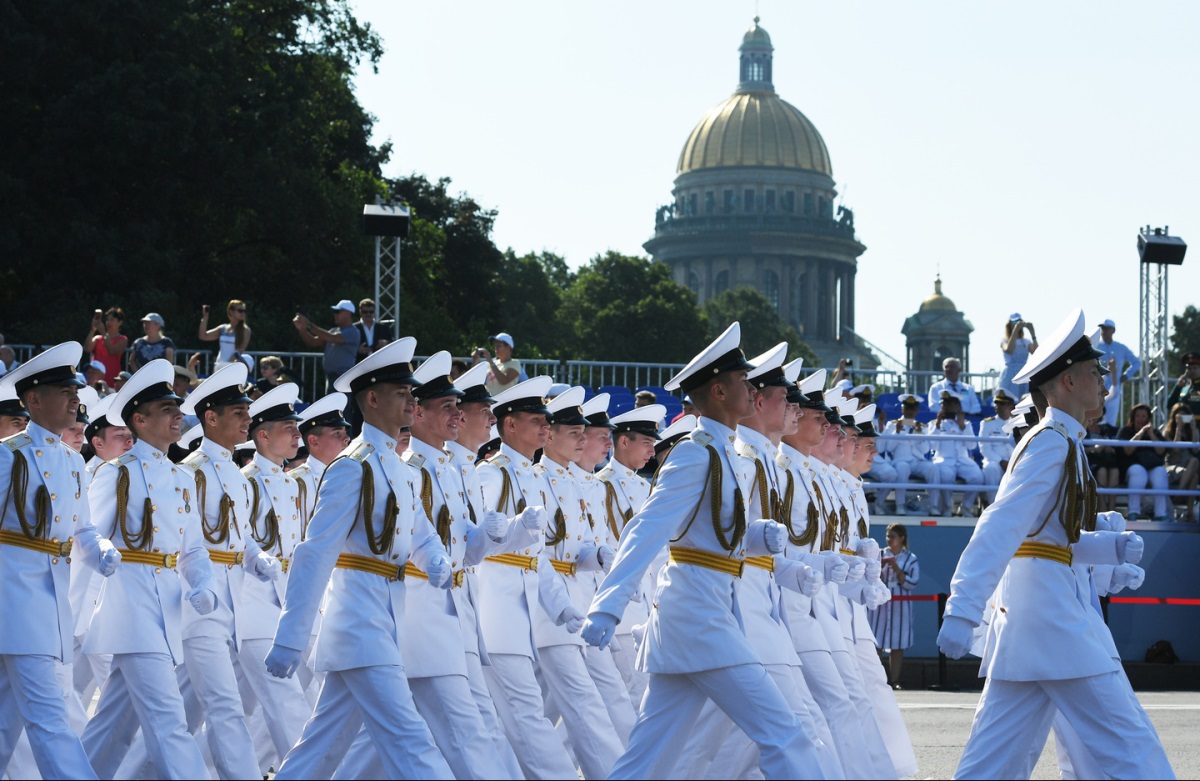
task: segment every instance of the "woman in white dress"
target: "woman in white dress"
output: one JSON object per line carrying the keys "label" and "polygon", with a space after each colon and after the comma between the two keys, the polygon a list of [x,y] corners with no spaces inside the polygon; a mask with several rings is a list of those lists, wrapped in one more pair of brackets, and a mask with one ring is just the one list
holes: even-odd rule
{"label": "woman in white dress", "polygon": [[[1005,336],[1001,343],[1005,365],[1003,373],[998,384],[1016,399],[1020,399],[1028,390],[1028,384],[1016,384],[1013,379],[1027,361],[1029,354],[1035,352],[1037,347],[1037,340],[1033,325],[1024,321],[1019,313],[1013,313],[1005,325]],[[1029,333],[1028,339],[1024,335],[1027,328]]]}
{"label": "woman in white dress", "polygon": [[910,594],[919,582],[920,573],[917,558],[908,548],[906,527],[898,522],[887,526],[886,537],[888,548],[883,555],[881,577],[882,581],[889,589],[893,598],[876,609],[869,611],[873,631],[880,649],[889,650],[889,681],[893,688],[899,688],[900,676],[905,649],[912,645],[912,602],[895,598]]}
{"label": "woman in white dress", "polygon": [[208,304],[202,305],[202,315],[198,330],[198,338],[202,341],[217,341],[219,346],[217,359],[213,367],[214,372],[227,365],[241,359],[241,355],[248,347],[251,334],[251,330],[247,323],[247,307],[245,302],[237,299],[229,301],[227,308],[228,323],[209,329],[208,322],[210,310]]}

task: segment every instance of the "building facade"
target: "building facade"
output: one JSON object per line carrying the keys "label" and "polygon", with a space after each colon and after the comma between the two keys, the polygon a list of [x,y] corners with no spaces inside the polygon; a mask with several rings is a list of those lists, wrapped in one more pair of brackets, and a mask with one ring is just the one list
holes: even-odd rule
{"label": "building facade", "polygon": [[[934,282],[934,293],[922,302],[917,313],[907,317],[901,331],[906,337],[908,369],[915,372],[941,372],[944,359],[950,357],[960,358],[964,372],[971,372],[969,351],[970,335],[975,328],[957,308],[953,301],[943,294],[939,275]],[[930,384],[939,377],[920,376],[916,381],[916,387],[909,389],[918,392],[927,392]]]}

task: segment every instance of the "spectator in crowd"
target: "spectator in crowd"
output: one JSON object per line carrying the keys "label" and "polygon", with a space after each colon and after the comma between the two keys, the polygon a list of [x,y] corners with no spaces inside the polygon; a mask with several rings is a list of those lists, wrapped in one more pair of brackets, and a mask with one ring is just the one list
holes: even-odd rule
{"label": "spectator in crowd", "polygon": [[324,347],[324,371],[327,381],[327,392],[332,392],[334,381],[357,363],[360,332],[353,326],[355,310],[354,304],[347,298],[330,307],[334,316],[334,326],[328,330],[315,325],[304,314],[297,312],[293,319],[293,323],[305,344],[310,347]]}
{"label": "spectator in crowd", "polygon": [[134,341],[129,359],[129,372],[135,372],[152,360],[162,358],[173,364],[175,356],[175,345],[171,339],[162,335],[165,324],[164,320],[160,314],[151,312],[143,317],[141,321],[145,335]]}
{"label": "spectator in crowd", "polygon": [[1182,402],[1188,405],[1193,415],[1200,415],[1200,353],[1189,352],[1184,354],[1181,358],[1184,368],[1184,372],[1179,378],[1168,399],[1168,408],[1172,408],[1178,403]]}
{"label": "spectator in crowd", "polygon": [[879,607],[868,611],[874,635],[880,648],[889,651],[889,681],[893,689],[899,689],[905,649],[912,646],[912,601],[894,599],[911,594],[919,582],[920,574],[917,557],[909,550],[906,527],[900,523],[892,523],[886,529],[887,550],[883,552],[881,576],[882,583],[888,587],[893,598]]}
{"label": "spectator in crowd", "polygon": [[450,374],[449,375],[452,380],[456,380],[468,371],[470,367],[466,361],[461,359],[454,359],[451,364]]}
{"label": "spectator in crowd", "polygon": [[0,377],[19,366],[20,364],[16,359],[15,353],[12,347],[0,343]]}
{"label": "spectator in crowd", "polygon": [[383,322],[375,320],[376,304],[372,299],[367,298],[359,301],[359,311],[360,319],[354,322],[354,326],[359,332],[360,338],[357,350],[360,359],[381,348],[394,339],[391,321]]}
{"label": "spectator in crowd", "polygon": [[844,381],[848,383],[847,388],[854,386],[849,377],[853,363],[851,358],[841,358],[835,370],[829,379],[830,387],[833,387]]}
{"label": "spectator in crowd", "polygon": [[994,500],[996,490],[1006,470],[1016,444],[1012,434],[1004,430],[1004,425],[1012,416],[1017,400],[1001,386],[993,396],[992,402],[997,414],[983,419],[979,426],[980,450],[982,455],[984,483],[989,489],[986,494],[989,503]]}
{"label": "spectator in crowd", "polygon": [[696,408],[689,395],[685,395],[682,400],[682,408],[680,413],[673,417],[669,423],[673,424],[685,417],[691,415],[697,415]]}
{"label": "spectator in crowd", "polygon": [[859,404],[859,409],[862,409],[873,402],[874,386],[869,384],[864,384],[851,388],[848,395],[858,400]]}
{"label": "spectator in crowd", "polygon": [[[1152,489],[1167,489],[1169,482],[1164,459],[1166,448],[1127,446],[1123,448],[1125,455],[1131,459],[1126,472],[1127,486],[1130,490],[1128,501],[1128,519],[1135,520],[1143,514],[1142,495],[1138,490],[1145,488],[1148,483]],[[1130,411],[1129,422],[1118,432],[1118,439],[1133,441],[1164,441],[1164,437],[1153,424],[1151,408],[1144,404],[1136,404]],[[1153,498],[1154,506],[1153,520],[1168,520],[1168,496],[1156,494]]]}
{"label": "spectator in crowd", "polygon": [[[1085,438],[1085,451],[1090,466],[1099,488],[1116,489],[1122,484],[1123,474],[1123,454],[1119,454],[1112,446],[1087,444],[1086,439],[1116,439],[1119,430],[1103,422],[1103,417],[1090,421]],[[1116,511],[1116,495],[1109,493],[1098,493],[1098,511]]]}
{"label": "spectator in crowd", "polygon": [[[1164,458],[1170,487],[1182,490],[1195,491],[1200,483],[1200,461],[1197,457],[1198,449],[1188,448],[1167,448]],[[1195,417],[1186,404],[1178,403],[1171,408],[1168,422],[1164,428],[1163,434],[1167,440],[1175,442],[1192,442],[1200,446],[1200,431],[1195,422]],[[1187,509],[1186,516],[1189,521],[1197,521],[1195,497],[1177,497]]]}
{"label": "spectator in crowd", "polygon": [[115,392],[119,391],[132,376],[129,371],[123,371],[118,374],[112,390]]}
{"label": "spectator in crowd", "polygon": [[112,391],[104,380],[106,369],[105,365],[98,360],[91,360],[84,368],[84,379],[87,386],[95,390],[100,398],[109,395]]}
{"label": "spectator in crowd", "polygon": [[[968,442],[946,439],[940,437],[975,436],[972,426],[966,419],[960,399],[951,391],[942,391],[939,413],[929,432],[938,438],[932,439],[933,457],[938,483],[953,484],[960,477],[969,487],[983,485],[983,471],[970,455]],[[953,489],[931,491],[931,515],[941,516],[944,508],[951,511]],[[967,508],[978,517],[980,510],[975,506],[978,490],[964,490],[961,504],[952,514],[962,516]]]}
{"label": "spectator in crowd", "polygon": [[202,306],[202,314],[197,333],[198,338],[202,341],[218,341],[218,355],[212,371],[218,370],[240,358],[241,353],[247,350],[251,336],[251,330],[247,323],[247,306],[244,301],[233,299],[227,305],[227,323],[208,329],[210,307],[206,304]]}
{"label": "spectator in crowd", "polygon": [[112,307],[102,313],[98,308],[93,314],[90,331],[83,344],[85,353],[92,360],[100,362],[104,368],[103,379],[107,386],[113,386],[117,376],[122,371],[124,353],[129,345],[128,337],[121,333],[124,316],[123,310],[119,307]]}
{"label": "spectator in crowd", "polygon": [[[889,423],[880,430],[887,434],[898,435],[905,438],[899,439],[880,438],[879,443],[884,443],[893,466],[897,471],[897,483],[908,483],[912,477],[929,482],[935,481],[937,470],[925,456],[929,451],[928,440],[916,438],[925,433],[925,425],[916,418],[920,407],[918,398],[910,393],[900,396],[902,417]],[[907,489],[895,489],[895,513],[902,516],[908,513]]]}
{"label": "spectator in crowd", "polygon": [[[1005,325],[1005,335],[1001,342],[1001,346],[1005,367],[998,384],[1003,389],[1014,399],[1020,399],[1028,390],[1028,383],[1015,383],[1013,379],[1025,364],[1030,354],[1037,350],[1037,340],[1033,324],[1024,321],[1020,313],[1012,313]],[[1027,329],[1029,334],[1028,338],[1024,335]]]}
{"label": "spectator in crowd", "polygon": [[649,406],[657,403],[657,396],[652,392],[647,390],[643,390],[635,393],[635,407],[637,408]]}
{"label": "spectator in crowd", "polygon": [[[0,354],[0,377],[3,377],[9,369],[10,360],[3,359],[3,354]],[[0,333],[0,350],[8,349],[11,353],[11,348],[6,348],[4,335]]]}
{"label": "spectator in crowd", "polygon": [[493,396],[517,384],[520,380],[522,372],[520,361],[512,356],[515,348],[513,337],[505,331],[489,337],[492,345],[492,352],[483,347],[477,347],[472,354],[472,364],[486,362],[489,366],[489,371],[485,386],[489,394]]}
{"label": "spectator in crowd", "polygon": [[[1141,365],[1139,360],[1132,350],[1122,343],[1114,341],[1115,325],[1114,320],[1106,319],[1100,325],[1101,339],[1094,345],[1105,354],[1101,361],[1102,365],[1109,365],[1112,369],[1111,373],[1104,378],[1106,389],[1112,390],[1105,405],[1105,424],[1116,425],[1119,416],[1121,405],[1121,388],[1123,381],[1131,380],[1140,371]],[[1128,363],[1128,370],[1124,367]],[[1115,362],[1115,367],[1111,362]]]}
{"label": "spectator in crowd", "polygon": [[937,382],[932,385],[928,394],[928,407],[930,411],[936,413],[940,411],[944,391],[949,391],[959,400],[963,412],[968,415],[977,415],[981,413],[981,404],[973,388],[966,384],[958,381],[963,367],[959,358],[949,357],[943,360],[944,379]]}

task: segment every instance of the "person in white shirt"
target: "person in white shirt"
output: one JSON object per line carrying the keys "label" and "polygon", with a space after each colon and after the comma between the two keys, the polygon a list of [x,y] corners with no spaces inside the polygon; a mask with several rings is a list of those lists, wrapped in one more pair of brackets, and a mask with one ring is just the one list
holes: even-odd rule
{"label": "person in white shirt", "polygon": [[959,381],[962,368],[961,360],[954,357],[948,357],[943,362],[944,379],[932,384],[928,394],[928,407],[931,412],[940,412],[944,391],[949,391],[960,399],[963,412],[968,415],[977,415],[981,413],[982,407],[974,389],[968,384]]}
{"label": "person in white shirt", "polygon": [[1017,400],[1001,387],[991,399],[998,415],[987,417],[980,421],[979,430],[980,450],[983,457],[983,472],[984,484],[990,488],[986,492],[988,502],[994,501],[996,490],[1011,458],[1016,443],[1012,435],[1004,430],[1004,424],[1011,418]]}
{"label": "person in white shirt", "polygon": [[[969,486],[983,485],[983,471],[969,454],[971,444],[965,441],[941,439],[942,436],[955,437],[975,435],[970,422],[966,419],[959,398],[951,391],[943,391],[937,419],[930,425],[929,434],[936,436],[931,440],[933,451],[933,464],[937,470],[938,482],[944,484],[953,484],[956,478],[961,478]],[[951,511],[953,502],[953,489],[931,490],[931,515],[940,516],[944,510]],[[973,509],[979,491],[968,488],[963,494],[962,503],[954,513],[960,515],[968,508]]]}
{"label": "person in white shirt", "polygon": [[[916,418],[919,408],[919,400],[915,395],[905,394],[900,397],[902,414],[900,418],[887,423],[882,433],[889,436],[886,446],[892,465],[896,469],[898,482],[907,482],[914,477],[926,482],[937,482],[937,469],[926,456],[930,452],[929,441],[919,436],[925,433],[927,426]],[[907,501],[907,489],[896,489],[896,515],[906,515],[909,511]]]}
{"label": "person in white shirt", "polygon": [[1103,354],[1101,360],[1103,365],[1112,367],[1111,374],[1105,376],[1105,386],[1109,391],[1105,406],[1104,424],[1116,426],[1121,408],[1121,392],[1123,383],[1132,380],[1141,369],[1141,362],[1135,353],[1123,343],[1114,341],[1115,325],[1114,320],[1106,319],[1100,325],[1101,339],[1095,345]]}

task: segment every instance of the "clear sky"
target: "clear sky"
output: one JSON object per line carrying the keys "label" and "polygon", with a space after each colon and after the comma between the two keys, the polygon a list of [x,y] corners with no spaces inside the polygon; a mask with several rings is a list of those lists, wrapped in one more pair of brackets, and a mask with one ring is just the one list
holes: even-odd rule
{"label": "clear sky", "polygon": [[500,212],[493,237],[502,249],[557,252],[574,267],[609,249],[636,255],[653,232],[655,207],[669,202],[678,154],[696,121],[737,87],[738,45],[757,10],[775,45],[774,80],[778,93],[812,120],[826,141],[842,203],[854,209],[859,239],[868,247],[858,266],[856,330],[900,360],[906,355],[901,325],[927,295],[940,268],[945,292],[973,324],[971,369],[1002,367],[998,343],[1007,315],[1018,310],[1046,337],[1071,308],[1081,305],[1094,325],[1106,317],[1116,320],[1118,339],[1137,349],[1140,305],[1136,232],[1143,225],[1165,226],[1195,245],[1184,265],[1170,271],[1172,313],[1196,302],[1200,281],[1200,88],[1200,2],[1168,2],[835,2],[696,0],[541,2],[353,0],[358,16],[372,24],[387,47],[377,75],[364,68],[355,82],[361,103],[377,117],[376,140],[395,144],[387,175],[449,176],[455,189]]}

